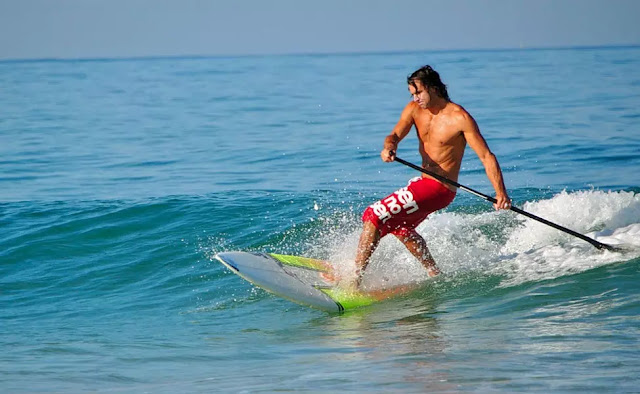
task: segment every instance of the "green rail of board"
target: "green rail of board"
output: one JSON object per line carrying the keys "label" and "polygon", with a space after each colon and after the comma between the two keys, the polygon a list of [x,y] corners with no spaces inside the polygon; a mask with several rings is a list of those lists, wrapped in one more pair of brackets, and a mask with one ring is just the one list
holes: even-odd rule
{"label": "green rail of board", "polygon": [[331,267],[330,263],[321,260],[303,257],[290,255],[286,255],[270,253],[269,255],[273,257],[277,260],[284,264],[292,266],[308,268],[319,271],[325,272],[329,272],[327,269]]}
{"label": "green rail of board", "polygon": [[[381,300],[381,299],[360,291],[346,289],[338,287],[332,288],[318,288],[336,302],[340,304],[345,309],[350,309],[370,305]],[[329,272],[332,266],[329,262],[316,259],[290,255],[274,254],[268,254],[283,264],[296,267],[301,267],[323,272]]]}

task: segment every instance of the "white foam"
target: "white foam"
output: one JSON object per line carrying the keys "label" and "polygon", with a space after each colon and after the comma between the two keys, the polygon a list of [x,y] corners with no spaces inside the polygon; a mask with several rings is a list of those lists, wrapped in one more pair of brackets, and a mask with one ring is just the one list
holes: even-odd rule
{"label": "white foam", "polygon": [[[505,211],[468,214],[449,212],[434,214],[416,229],[427,240],[432,254],[443,272],[454,275],[467,272],[476,271],[504,276],[503,285],[509,286],[527,282],[553,278],[590,269],[607,264],[631,259],[640,256],[640,195],[629,192],[592,191],[563,192],[550,199],[526,203],[523,209],[541,217],[589,236],[605,244],[633,246],[625,253],[598,250],[587,242],[533,220],[512,212]],[[367,270],[367,278],[372,286],[397,284],[427,279],[426,271],[395,237],[389,236],[383,239]],[[353,262],[359,235],[359,229],[345,234],[339,231],[330,237],[331,260],[335,262],[338,269],[347,275],[355,269]]]}
{"label": "white foam", "polygon": [[[640,195],[628,192],[581,191],[573,193],[568,193],[564,191],[551,199],[525,203],[523,209],[536,215],[583,234],[589,231],[598,230],[612,230],[640,222]],[[505,246],[505,251],[518,252],[517,253],[555,243],[571,242],[575,240],[573,236],[559,231],[532,219],[522,217],[523,223],[523,228],[512,235]],[[598,233],[590,235],[597,237]]]}

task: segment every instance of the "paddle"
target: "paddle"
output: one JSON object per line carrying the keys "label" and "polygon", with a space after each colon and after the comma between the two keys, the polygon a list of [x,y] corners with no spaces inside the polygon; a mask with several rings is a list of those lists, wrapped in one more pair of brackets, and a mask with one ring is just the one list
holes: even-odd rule
{"label": "paddle", "polygon": [[[604,249],[619,252],[620,248],[605,244],[572,230],[559,225],[542,218],[516,207],[512,206],[511,205],[510,210],[523,215],[547,225],[586,241],[598,249]],[[475,195],[495,204],[497,201],[496,199],[453,181],[447,178],[406,161],[398,157],[395,157],[395,161],[421,172],[431,176],[440,181],[451,185]]]}

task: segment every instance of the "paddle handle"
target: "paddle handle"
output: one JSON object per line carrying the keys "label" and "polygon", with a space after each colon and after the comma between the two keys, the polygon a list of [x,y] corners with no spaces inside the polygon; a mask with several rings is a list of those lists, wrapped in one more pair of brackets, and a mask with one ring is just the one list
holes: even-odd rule
{"label": "paddle handle", "polygon": [[[512,206],[509,209],[517,213],[525,216],[559,230],[581,239],[589,243],[598,249],[604,249],[614,251],[618,250],[616,247],[602,243],[584,235],[535,215],[516,207]],[[440,181],[456,187],[475,195],[492,203],[497,203],[497,199],[460,184],[443,176],[406,161],[396,156],[394,160],[416,170],[431,176]]]}

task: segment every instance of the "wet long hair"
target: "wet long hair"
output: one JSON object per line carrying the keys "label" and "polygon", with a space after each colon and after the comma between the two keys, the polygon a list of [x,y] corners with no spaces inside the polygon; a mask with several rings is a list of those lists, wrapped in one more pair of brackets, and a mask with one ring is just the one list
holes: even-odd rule
{"label": "wet long hair", "polygon": [[439,75],[430,65],[425,65],[411,74],[407,78],[407,83],[412,86],[417,90],[417,87],[415,83],[416,80],[420,81],[425,88],[433,87],[439,95],[447,101],[451,101],[448,94],[446,86],[441,80]]}

